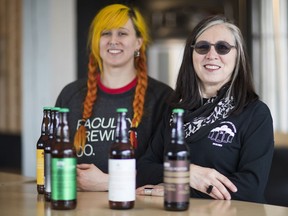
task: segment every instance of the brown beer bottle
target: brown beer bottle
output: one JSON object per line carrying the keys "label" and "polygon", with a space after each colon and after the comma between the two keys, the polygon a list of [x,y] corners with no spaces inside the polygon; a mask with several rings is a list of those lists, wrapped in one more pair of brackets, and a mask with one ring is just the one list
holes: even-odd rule
{"label": "brown beer bottle", "polygon": [[43,115],[41,129],[41,134],[37,142],[36,147],[36,176],[37,188],[37,192],[40,194],[44,194],[45,189],[44,186],[45,182],[44,173],[44,151],[45,143],[46,143],[48,139],[49,125],[49,118],[48,113],[50,109],[50,107],[43,107]]}
{"label": "brown beer bottle", "polygon": [[134,207],[135,197],[135,193],[136,181],[135,179],[136,169],[134,151],[129,140],[128,135],[128,131],[126,118],[127,108],[117,108],[117,123],[115,141],[112,145],[110,149],[109,156],[109,161],[108,165],[109,169],[109,207],[112,209],[130,209]]}
{"label": "brown beer bottle", "polygon": [[171,134],[171,142],[169,146],[165,149],[164,154],[164,206],[165,210],[174,211],[183,211],[189,209],[190,190],[190,186],[189,182],[190,176],[189,169],[190,171],[190,155],[188,147],[185,142],[184,135],[183,121],[183,117],[184,109],[173,109],[173,120]]}
{"label": "brown beer bottle", "polygon": [[77,204],[76,165],[77,161],[76,156],[76,152],[73,144],[70,140],[70,136],[68,122],[69,108],[62,108],[59,110],[60,114],[60,118],[59,125],[57,129],[56,141],[55,145],[52,145],[51,154],[51,209],[64,210],[75,209]]}
{"label": "brown beer bottle", "polygon": [[44,147],[44,166],[45,186],[45,199],[46,201],[50,201],[51,199],[51,149],[53,144],[56,140],[56,137],[55,130],[57,126],[57,121],[56,117],[58,117],[60,108],[58,107],[51,107],[50,116],[49,130],[48,135],[48,139]]}

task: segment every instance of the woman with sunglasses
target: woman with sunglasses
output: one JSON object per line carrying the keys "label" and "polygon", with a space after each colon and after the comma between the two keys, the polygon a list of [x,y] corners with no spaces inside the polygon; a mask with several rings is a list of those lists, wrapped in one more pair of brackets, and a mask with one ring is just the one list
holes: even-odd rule
{"label": "woman with sunglasses", "polygon": [[167,85],[149,77],[147,73],[146,50],[149,40],[149,36],[145,21],[138,9],[121,4],[111,4],[100,10],[94,18],[91,24],[89,35],[89,48],[90,56],[88,64],[88,77],[69,84],[62,90],[57,100],[56,105],[62,107],[67,107],[70,109],[69,122],[72,140],[77,151],[78,160],[77,171],[77,186],[80,191],[108,191],[108,154],[111,146],[115,138],[115,132],[117,117],[116,109],[120,107],[124,107],[128,109],[127,116],[127,121],[130,128],[130,140],[135,150],[135,156],[136,160],[142,156],[147,149],[148,141],[156,129],[166,106],[166,100],[173,90]]}
{"label": "woman with sunglasses", "polygon": [[[185,140],[190,150],[190,196],[198,198],[208,198],[229,200],[233,199],[265,203],[264,193],[272,160],[274,146],[273,123],[269,108],[260,100],[254,89],[251,72],[242,35],[238,27],[227,20],[224,16],[216,15],[202,20],[193,30],[186,43],[183,59],[178,76],[175,92],[170,104],[172,109],[176,107],[185,109],[184,122]],[[163,156],[166,146],[170,144],[170,134],[171,110],[163,120],[152,142],[145,155],[138,162],[137,187],[137,193],[153,195],[163,195],[163,186],[159,183],[163,183]]]}

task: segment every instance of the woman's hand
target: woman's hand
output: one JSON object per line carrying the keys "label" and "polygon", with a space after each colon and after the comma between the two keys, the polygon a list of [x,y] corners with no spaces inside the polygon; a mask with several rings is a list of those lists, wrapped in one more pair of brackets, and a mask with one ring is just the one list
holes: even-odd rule
{"label": "woman's hand", "polygon": [[155,196],[164,196],[164,188],[163,184],[160,184],[156,185],[147,185],[140,187],[136,189],[136,194],[138,195]]}
{"label": "woman's hand", "polygon": [[93,164],[78,164],[77,167],[77,189],[80,191],[107,191],[108,189],[108,174],[103,173],[102,171]]}
{"label": "woman's hand", "polygon": [[[221,199],[230,200],[231,196],[229,190],[233,192],[237,192],[237,189],[235,185],[226,177],[214,169],[198,166],[194,164],[190,164],[190,186],[195,189],[209,195],[215,199]],[[210,185],[212,189],[209,194],[208,189]]]}

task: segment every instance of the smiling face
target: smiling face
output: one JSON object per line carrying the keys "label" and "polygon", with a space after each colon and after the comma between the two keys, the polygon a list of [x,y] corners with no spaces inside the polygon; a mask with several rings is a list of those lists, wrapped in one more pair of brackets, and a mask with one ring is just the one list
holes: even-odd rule
{"label": "smiling face", "polygon": [[131,19],[129,19],[126,24],[122,27],[116,29],[106,30],[102,31],[100,39],[100,56],[102,60],[104,70],[109,67],[113,67],[132,66],[134,65],[134,51],[139,50],[142,44],[142,38],[138,38],[136,35],[136,32],[133,26]]}
{"label": "smiling face", "polygon": [[[192,58],[194,66],[195,71],[201,82],[201,89],[203,96],[208,97],[215,96],[218,90],[226,83],[230,80],[236,63],[237,51],[235,48],[232,48],[228,54],[223,55],[219,55],[215,50],[215,46],[211,46],[210,51],[206,54],[198,54],[193,48],[193,53]],[[200,41],[207,41],[212,44],[214,44],[219,41],[223,41],[227,42],[231,45],[235,46],[235,40],[233,35],[231,31],[223,24],[220,24],[212,26],[205,31],[197,38],[196,43]]]}

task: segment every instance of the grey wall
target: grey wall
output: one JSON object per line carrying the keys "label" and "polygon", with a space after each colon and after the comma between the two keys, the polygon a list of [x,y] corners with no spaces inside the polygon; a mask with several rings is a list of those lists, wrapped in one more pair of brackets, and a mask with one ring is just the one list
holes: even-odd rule
{"label": "grey wall", "polygon": [[75,16],[75,0],[23,0],[23,30],[22,75],[22,105],[22,174],[26,176],[36,176],[36,143],[40,135],[40,129],[42,118],[42,106],[53,106],[60,91],[66,84],[76,79],[76,60],[75,55],[76,51],[75,32],[76,27]]}

